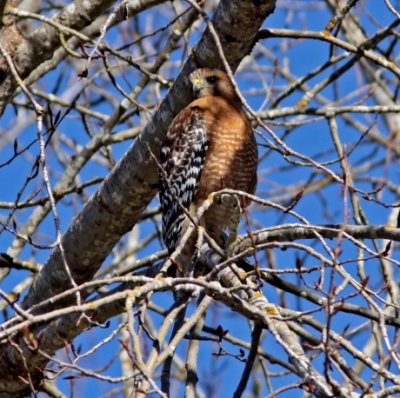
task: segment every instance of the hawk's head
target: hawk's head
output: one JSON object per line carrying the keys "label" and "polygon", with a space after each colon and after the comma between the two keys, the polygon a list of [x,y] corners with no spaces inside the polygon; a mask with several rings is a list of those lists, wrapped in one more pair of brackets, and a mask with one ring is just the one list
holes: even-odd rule
{"label": "hawk's head", "polygon": [[226,98],[227,100],[237,102],[238,98],[236,94],[233,86],[229,78],[225,72],[218,69],[202,68],[194,71],[190,74],[189,78],[192,84],[194,92],[197,98],[208,96],[220,96]]}

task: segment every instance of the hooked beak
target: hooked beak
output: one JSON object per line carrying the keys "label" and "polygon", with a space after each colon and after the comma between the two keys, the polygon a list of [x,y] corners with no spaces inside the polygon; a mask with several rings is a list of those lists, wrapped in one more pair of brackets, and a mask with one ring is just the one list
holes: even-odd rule
{"label": "hooked beak", "polygon": [[193,82],[193,91],[196,96],[198,95],[202,88],[202,83],[200,79],[194,79]]}

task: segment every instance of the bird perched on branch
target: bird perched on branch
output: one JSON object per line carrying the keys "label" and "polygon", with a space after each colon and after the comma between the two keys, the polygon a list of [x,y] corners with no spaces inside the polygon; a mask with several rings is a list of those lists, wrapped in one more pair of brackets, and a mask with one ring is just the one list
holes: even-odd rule
{"label": "bird perched on branch", "polygon": [[[196,99],[180,112],[173,120],[165,136],[161,151],[160,162],[162,169],[160,173],[160,197],[163,227],[163,239],[171,255],[177,247],[181,239],[191,222],[187,215],[194,217],[202,204],[206,201],[210,194],[228,188],[254,194],[257,180],[256,172],[258,156],[257,146],[250,122],[242,108],[241,102],[227,74],[223,70],[203,68],[194,71],[189,77]],[[203,215],[198,223],[222,248],[226,242],[225,231],[235,223],[234,213],[247,206],[248,202],[233,195],[220,196]],[[186,241],[176,259],[177,266],[182,271],[186,270],[195,250],[198,229],[194,229],[189,239]]]}

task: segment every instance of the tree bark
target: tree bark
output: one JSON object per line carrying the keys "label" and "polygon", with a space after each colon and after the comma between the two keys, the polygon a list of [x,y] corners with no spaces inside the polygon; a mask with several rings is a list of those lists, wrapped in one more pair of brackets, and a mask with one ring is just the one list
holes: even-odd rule
{"label": "tree bark", "polygon": [[[1,41],[5,46],[13,39],[13,47],[8,46],[8,50],[13,56],[13,61],[21,79],[25,78],[39,65],[46,60],[50,59],[55,50],[60,46],[60,37],[58,29],[50,25],[44,23],[27,37],[24,37],[16,32],[14,24],[8,28],[3,28]],[[100,1],[102,0],[94,0],[88,1],[76,0],[64,9],[52,20],[66,27],[74,29],[78,31],[88,25],[98,16],[106,10],[109,6],[113,4],[113,0]],[[18,84],[9,72],[5,64],[0,63],[0,116],[9,102]],[[13,31],[8,34],[9,28]]]}

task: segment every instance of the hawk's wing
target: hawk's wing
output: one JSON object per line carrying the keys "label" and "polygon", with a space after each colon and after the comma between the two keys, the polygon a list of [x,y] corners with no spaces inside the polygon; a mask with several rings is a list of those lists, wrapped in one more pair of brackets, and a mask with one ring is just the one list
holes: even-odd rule
{"label": "hawk's wing", "polygon": [[163,171],[160,175],[160,200],[162,212],[163,232],[163,240],[171,253],[178,245],[182,232],[182,225],[185,218],[185,214],[181,206],[188,209],[196,193],[201,175],[208,147],[207,133],[201,108],[188,106],[175,117],[166,134],[161,151],[160,160]]}

